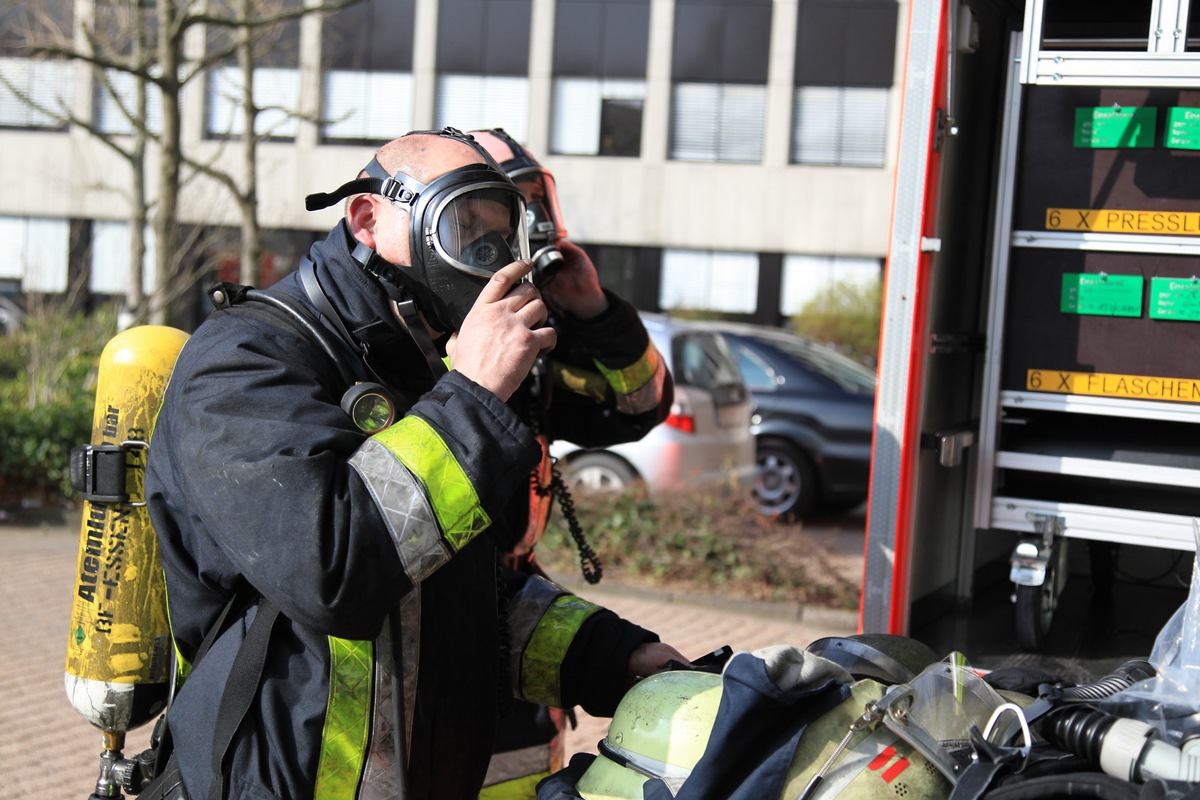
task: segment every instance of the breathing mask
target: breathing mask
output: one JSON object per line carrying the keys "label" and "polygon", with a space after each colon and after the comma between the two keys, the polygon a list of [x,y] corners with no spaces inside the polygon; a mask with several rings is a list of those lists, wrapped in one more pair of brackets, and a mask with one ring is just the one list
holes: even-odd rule
{"label": "breathing mask", "polygon": [[380,194],[410,214],[410,265],[391,265],[363,244],[354,251],[355,260],[379,279],[393,300],[399,300],[405,290],[433,328],[446,333],[456,331],[491,276],[509,263],[529,257],[525,203],[521,192],[490,155],[472,139],[453,128],[416,132],[444,136],[468,144],[486,160],[448,171],[426,184],[402,172],[391,175],[374,159],[363,169],[367,176],[349,182],[330,193],[311,194],[305,199],[308,210],[322,209],[356,193]]}
{"label": "breathing mask", "polygon": [[558,202],[554,176],[500,127],[487,131],[507,144],[513,153],[512,157],[500,162],[500,166],[521,190],[526,202],[526,222],[534,266],[534,283],[540,285],[563,265],[563,257],[557,245],[558,241],[567,236]]}

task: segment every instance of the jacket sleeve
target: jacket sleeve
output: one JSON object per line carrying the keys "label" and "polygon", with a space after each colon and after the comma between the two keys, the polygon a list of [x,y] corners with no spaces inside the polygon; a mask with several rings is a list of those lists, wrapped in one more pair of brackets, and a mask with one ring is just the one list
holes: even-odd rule
{"label": "jacket sleeve", "polygon": [[232,592],[243,579],[277,604],[286,616],[323,633],[350,639],[373,639],[398,598],[459,552],[522,485],[540,453],[532,434],[498,398],[459,374],[450,373],[416,401],[396,425],[369,438],[355,428],[340,407],[341,380],[329,380],[330,362],[310,341],[244,318],[188,342],[176,366],[159,419],[151,458],[163,471],[158,492],[169,519],[187,520],[167,528],[166,535],[179,537],[197,578],[215,592]]}
{"label": "jacket sleeve", "polygon": [[510,673],[514,677],[516,696],[529,701],[562,708],[580,705],[591,715],[611,716],[629,684],[627,669],[630,656],[643,643],[660,641],[657,635],[619,617],[614,613],[574,595],[541,576],[533,575],[527,579],[509,603]]}
{"label": "jacket sleeve", "polygon": [[541,451],[528,428],[496,396],[457,373],[451,372],[414,406],[402,420],[365,440],[348,462],[371,495],[385,521],[409,583],[420,583],[491,525],[497,514],[528,480],[528,473],[539,460]]}
{"label": "jacket sleeve", "polygon": [[584,320],[568,316],[554,321],[561,337],[551,360],[554,383],[554,400],[547,417],[551,438],[568,440],[582,446],[605,445],[640,439],[648,431],[667,417],[673,398],[673,384],[666,360],[656,349],[632,305],[608,291],[609,309],[595,319]]}

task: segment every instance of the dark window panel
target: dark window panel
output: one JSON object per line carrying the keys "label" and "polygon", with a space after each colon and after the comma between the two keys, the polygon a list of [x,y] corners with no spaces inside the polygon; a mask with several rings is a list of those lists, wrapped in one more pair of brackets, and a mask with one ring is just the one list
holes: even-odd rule
{"label": "dark window panel", "polygon": [[771,8],[769,2],[702,2],[681,0],[676,6],[672,74],[673,80],[718,83],[748,83],[765,84],[767,79],[771,21]]}
{"label": "dark window panel", "polygon": [[528,69],[529,29],[531,18],[531,0],[442,0],[439,6],[437,68],[440,73],[498,75],[527,75]]}
{"label": "dark window panel", "polygon": [[606,99],[602,101],[601,106],[599,156],[609,156],[640,157],[640,144],[642,125],[643,101]]}
{"label": "dark window panel", "polygon": [[618,77],[641,78],[645,77],[649,42],[650,7],[648,2],[607,4],[603,30],[603,58],[600,74],[605,77]]}
{"label": "dark window panel", "polygon": [[325,68],[346,70],[412,72],[413,35],[415,12],[415,0],[367,0],[352,4],[332,14],[325,19],[322,29],[322,58]]}
{"label": "dark window panel", "polygon": [[[286,21],[261,28],[254,34],[255,40],[254,50],[256,67],[299,67],[300,20],[296,17]],[[211,55],[227,51],[236,42],[236,28],[227,26],[207,25],[207,53]],[[303,0],[275,0],[255,10],[256,15],[263,16],[301,9]],[[237,12],[230,0],[210,0],[208,13],[216,17],[228,19],[234,18]],[[230,55],[224,63],[236,63],[236,55]]]}
{"label": "dark window panel", "polygon": [[628,78],[641,78],[645,76],[649,31],[649,0],[629,0],[625,2],[604,2],[600,0],[567,0],[556,7],[553,73],[560,76]]}
{"label": "dark window panel", "polygon": [[557,76],[588,77],[597,76],[602,62],[602,38],[596,34],[602,29],[604,17],[604,7],[598,3],[560,3],[556,9],[553,72]]}
{"label": "dark window panel", "polygon": [[655,312],[661,311],[658,302],[661,279],[662,249],[608,245],[583,244],[583,247],[595,265],[601,285],[611,290],[631,303],[639,310]]}
{"label": "dark window panel", "polygon": [[35,3],[19,2],[0,2],[0,54],[16,56],[32,56],[31,48],[41,43],[53,41],[71,43],[74,25],[73,0],[44,0]]}
{"label": "dark window panel", "polygon": [[798,13],[795,70],[795,85],[891,88],[893,82],[898,5],[891,0],[861,0],[855,3],[844,0],[817,0],[801,2]]}

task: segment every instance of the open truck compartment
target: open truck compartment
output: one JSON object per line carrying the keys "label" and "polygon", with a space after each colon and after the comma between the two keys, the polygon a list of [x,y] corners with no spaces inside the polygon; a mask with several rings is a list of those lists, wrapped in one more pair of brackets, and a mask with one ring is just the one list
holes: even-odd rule
{"label": "open truck compartment", "polygon": [[1041,661],[1096,676],[1127,659],[1147,657],[1155,636],[1187,595],[1200,508],[1200,4],[1181,0],[1130,2],[1065,0],[914,2],[910,6],[896,192],[886,277],[862,610],[862,630],[914,635],[937,649],[960,648],[984,666]]}

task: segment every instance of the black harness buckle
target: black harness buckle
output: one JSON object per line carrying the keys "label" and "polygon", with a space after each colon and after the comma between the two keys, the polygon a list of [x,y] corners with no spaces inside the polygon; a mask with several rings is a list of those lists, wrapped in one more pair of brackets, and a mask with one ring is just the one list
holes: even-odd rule
{"label": "black harness buckle", "polygon": [[146,506],[145,500],[132,501],[127,489],[127,469],[132,468],[142,469],[145,465],[145,456],[131,461],[128,457],[131,451],[148,449],[148,443],[140,440],[126,440],[119,445],[111,444],[86,444],[73,447],[70,453],[70,485],[87,500],[94,503],[127,504],[136,507]]}

